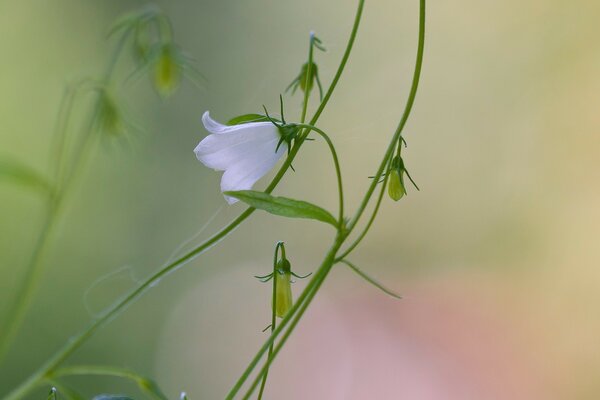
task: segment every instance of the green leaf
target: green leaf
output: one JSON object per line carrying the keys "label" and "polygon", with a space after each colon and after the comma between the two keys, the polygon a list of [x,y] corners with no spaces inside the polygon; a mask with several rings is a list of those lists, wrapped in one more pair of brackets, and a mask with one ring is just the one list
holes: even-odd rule
{"label": "green leaf", "polygon": [[374,286],[382,291],[388,295],[397,299],[402,299],[402,297],[384,286],[376,280],[368,275],[368,274],[361,270],[355,265],[346,259],[343,259],[339,261],[346,265],[355,272],[361,277]]}
{"label": "green leaf", "polygon": [[242,124],[256,122],[268,122],[269,120],[265,115],[250,113],[251,114],[246,114],[235,117],[229,120],[227,123],[229,126]]}
{"label": "green leaf", "polygon": [[337,228],[338,224],[337,220],[326,210],[313,204],[303,201],[291,199],[283,197],[275,197],[263,192],[248,190],[230,191],[224,192],[224,194],[238,199],[254,208],[263,210],[275,215],[293,218],[302,218],[318,220],[332,225]]}
{"label": "green leaf", "polygon": [[43,176],[28,166],[17,161],[0,157],[0,181],[5,180],[28,187],[33,189],[47,191],[51,191],[51,185]]}

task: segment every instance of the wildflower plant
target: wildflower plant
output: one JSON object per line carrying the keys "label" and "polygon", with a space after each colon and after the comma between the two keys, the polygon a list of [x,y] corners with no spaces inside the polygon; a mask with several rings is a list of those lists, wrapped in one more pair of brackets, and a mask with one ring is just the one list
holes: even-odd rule
{"label": "wildflower plant", "polygon": [[[228,203],[243,202],[248,206],[237,218],[202,243],[157,271],[96,318],[81,333],[74,336],[35,372],[7,395],[4,400],[21,399],[39,385],[52,385],[54,399],[60,393],[76,398],[73,391],[65,386],[62,377],[74,375],[104,375],[128,379],[136,382],[140,390],[157,399],[167,398],[153,381],[128,370],[107,366],[63,366],[64,362],[84,343],[141,296],[145,294],[161,279],[198,256],[223,239],[257,210],[288,218],[302,218],[328,224],[332,229],[332,242],[321,263],[305,276],[297,275],[286,253],[286,245],[279,241],[275,246],[272,273],[258,278],[273,285],[272,294],[270,334],[227,394],[226,399],[249,399],[259,386],[258,399],[265,393],[269,368],[289,338],[335,265],[345,265],[360,277],[393,297],[401,298],[382,285],[348,259],[369,231],[375,220],[386,190],[395,202],[406,194],[404,175],[412,181],[401,156],[403,141],[402,134],[415,100],[422,67],[425,32],[425,0],[419,0],[419,29],[416,60],[410,92],[399,122],[370,180],[358,207],[351,214],[346,209],[342,173],[334,141],[338,132],[327,133],[318,126],[318,120],[330,101],[350,57],[362,17],[365,0],[358,0],[356,15],[343,56],[327,90],[323,92],[314,53],[314,49],[325,50],[321,41],[312,31],[309,36],[308,59],[300,68],[300,73],[288,88],[293,93],[299,88],[303,95],[302,110],[296,121],[286,121],[281,97],[281,119],[274,119],[265,108],[263,114],[246,114],[231,118],[227,124],[218,123],[205,111],[202,121],[208,135],[201,140],[194,150],[197,159],[207,167],[223,172],[220,188]],[[172,26],[164,14],[153,6],[125,17],[116,24],[111,34],[120,35],[114,56],[109,63],[108,71],[101,80],[81,83],[67,90],[57,123],[59,136],[55,159],[57,173],[54,180],[47,179],[19,164],[8,170],[14,175],[21,176],[26,185],[48,191],[48,216],[40,237],[40,242],[26,273],[25,284],[19,288],[14,310],[10,315],[0,341],[0,349],[5,349],[17,330],[37,287],[43,251],[48,245],[47,236],[57,218],[59,207],[78,165],[86,158],[84,150],[100,130],[112,133],[123,132],[119,101],[113,100],[114,66],[128,42],[138,65],[136,74],[148,71],[156,91],[163,97],[169,96],[179,85],[181,74],[192,71],[189,60],[173,41]],[[306,140],[323,140],[330,152],[332,164],[336,174],[338,205],[336,214],[308,201],[272,194],[301,152]],[[81,91],[90,86],[96,94],[96,103],[91,112],[89,129],[83,132],[83,144],[71,152],[73,160],[63,163],[65,132],[69,124],[71,107]],[[253,190],[254,186],[281,158],[282,163],[274,177],[264,190]],[[319,103],[313,116],[307,121],[307,112],[312,89],[319,87]],[[309,278],[306,286],[294,301],[292,280]],[[375,203],[367,218],[367,205]],[[180,398],[188,399],[183,392]]]}

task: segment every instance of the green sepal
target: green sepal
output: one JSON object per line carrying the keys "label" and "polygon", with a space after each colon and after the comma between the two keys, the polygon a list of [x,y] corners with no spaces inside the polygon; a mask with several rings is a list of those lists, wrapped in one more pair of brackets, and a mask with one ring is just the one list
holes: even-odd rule
{"label": "green sepal", "polygon": [[268,117],[264,115],[260,114],[251,113],[249,114],[245,114],[232,118],[225,124],[230,126],[248,123],[257,122],[268,122],[270,121]]}
{"label": "green sepal", "polygon": [[263,192],[248,190],[240,191],[226,191],[223,195],[233,197],[253,207],[270,213],[276,215],[292,218],[301,218],[317,220],[330,224],[337,228],[338,224],[333,215],[326,210],[309,202],[282,197],[276,197]]}

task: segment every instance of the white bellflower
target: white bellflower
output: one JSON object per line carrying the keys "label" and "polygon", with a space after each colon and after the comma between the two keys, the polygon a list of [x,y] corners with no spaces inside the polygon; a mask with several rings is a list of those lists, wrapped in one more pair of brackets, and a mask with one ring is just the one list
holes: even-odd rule
{"label": "white bellflower", "polygon": [[[221,192],[251,189],[256,182],[275,166],[278,161],[288,149],[288,143],[281,140],[281,135],[277,126],[270,122],[253,122],[230,126],[221,124],[211,118],[208,111],[203,114],[202,121],[206,129],[211,133],[197,145],[194,151],[198,160],[208,167],[220,171],[224,171],[221,181]],[[231,205],[239,200],[225,195],[226,201]]]}

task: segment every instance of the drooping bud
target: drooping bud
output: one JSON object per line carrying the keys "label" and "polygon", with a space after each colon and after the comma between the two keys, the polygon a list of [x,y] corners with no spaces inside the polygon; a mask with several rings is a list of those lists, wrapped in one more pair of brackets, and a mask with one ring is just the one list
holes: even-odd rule
{"label": "drooping bud", "polygon": [[399,156],[395,156],[392,161],[389,173],[388,193],[391,199],[395,201],[399,201],[406,193],[403,176],[405,171],[404,166],[403,159]]}
{"label": "drooping bud", "polygon": [[109,92],[105,89],[101,91],[99,100],[98,119],[99,127],[101,131],[114,136],[119,136],[124,133],[125,133],[126,129],[122,114],[115,100]]}
{"label": "drooping bud", "polygon": [[283,318],[291,308],[293,303],[291,287],[291,263],[285,258],[278,261],[274,279],[275,277],[275,312],[278,317]]}
{"label": "drooping bud", "polygon": [[167,44],[163,44],[160,48],[154,66],[154,85],[158,93],[163,97],[169,97],[176,90],[179,85],[181,76],[181,69],[177,57],[177,50],[174,46]]}

